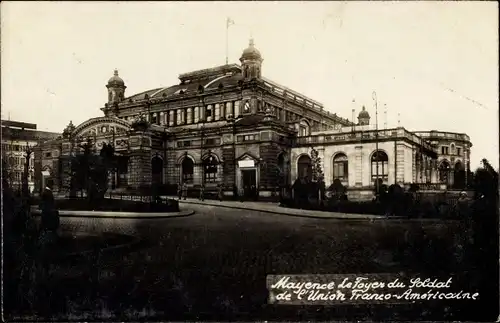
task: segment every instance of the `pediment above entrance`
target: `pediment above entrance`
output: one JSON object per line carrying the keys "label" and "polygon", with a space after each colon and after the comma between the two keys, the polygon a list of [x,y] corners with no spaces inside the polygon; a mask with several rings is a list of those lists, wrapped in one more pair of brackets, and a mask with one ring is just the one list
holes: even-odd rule
{"label": "pediment above entrance", "polygon": [[235,160],[239,161],[250,160],[255,162],[256,164],[259,160],[259,158],[248,152],[243,154]]}

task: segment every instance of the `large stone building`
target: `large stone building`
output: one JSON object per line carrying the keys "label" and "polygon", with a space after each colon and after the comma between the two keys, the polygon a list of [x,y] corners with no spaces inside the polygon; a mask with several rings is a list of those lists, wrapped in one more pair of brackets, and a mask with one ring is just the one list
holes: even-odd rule
{"label": "large stone building", "polygon": [[[113,143],[120,161],[116,172],[111,179],[113,189],[119,190],[127,188],[136,189],[153,184],[175,184],[182,182],[193,188],[204,184],[208,190],[222,183],[228,196],[237,188],[240,192],[243,187],[255,185],[262,196],[270,195],[277,185],[292,183],[298,176],[311,176],[312,161],[309,155],[313,147],[320,155],[327,186],[337,177],[354,191],[371,190],[375,175],[389,183],[425,182],[438,182],[435,146],[424,138],[402,128],[377,131],[370,124],[368,111],[360,112],[358,124],[326,111],[321,103],[263,77],[262,57],[251,40],[249,46],[243,51],[239,65],[233,64],[181,74],[177,85],[148,90],[138,94],[127,96],[125,83],[116,70],[106,86],[108,93],[107,102],[102,109],[104,116],[90,119],[75,127],[72,123],[64,130],[63,139],[44,143],[40,157],[41,168],[50,173],[61,190],[68,181],[61,169],[65,167],[66,157],[75,154],[79,148],[78,143],[90,139],[96,149],[107,143]],[[378,159],[379,170],[374,176],[372,163]],[[53,168],[57,160],[63,160],[61,167]],[[147,121],[148,127],[140,127],[141,120]],[[380,153],[373,154],[377,145]]]}
{"label": "large stone building", "polygon": [[2,140],[1,152],[4,175],[7,181],[12,188],[16,190],[21,190],[23,174],[27,170],[27,182],[29,191],[33,191],[35,186],[35,165],[34,161],[35,155],[34,153],[29,154],[28,164],[26,164],[29,152],[33,150],[35,146],[45,141],[59,137],[59,133],[48,132],[37,130],[37,125],[23,122],[7,120],[1,120]]}

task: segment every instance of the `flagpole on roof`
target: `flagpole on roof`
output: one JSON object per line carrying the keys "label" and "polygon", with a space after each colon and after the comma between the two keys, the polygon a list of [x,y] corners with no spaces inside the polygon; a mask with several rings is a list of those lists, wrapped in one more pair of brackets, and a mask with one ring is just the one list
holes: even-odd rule
{"label": "flagpole on roof", "polygon": [[228,65],[228,31],[230,26],[234,24],[234,22],[231,18],[227,17],[226,24],[226,55],[225,64]]}

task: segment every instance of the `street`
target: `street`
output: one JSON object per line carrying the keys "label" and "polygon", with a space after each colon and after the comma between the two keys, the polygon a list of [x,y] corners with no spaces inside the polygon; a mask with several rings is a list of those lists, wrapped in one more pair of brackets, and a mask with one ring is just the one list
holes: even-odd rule
{"label": "street", "polygon": [[[55,264],[50,283],[51,294],[44,302],[48,309],[40,315],[51,313],[57,318],[92,319],[156,319],[171,320],[248,319],[252,318],[271,319],[293,319],[302,315],[303,319],[348,315],[361,318],[367,315],[388,315],[388,309],[363,309],[346,306],[336,307],[267,306],[266,274],[326,274],[392,272],[404,271],[424,274],[459,271],[462,267],[458,240],[459,225],[455,222],[430,223],[426,224],[395,221],[345,220],[303,218],[203,205],[182,205],[197,212],[187,217],[151,220],[84,218],[61,218],[61,228],[66,231],[116,232],[140,237],[144,242],[132,250],[103,253],[96,266],[99,273],[99,281],[89,283],[88,263]],[[401,305],[396,313],[404,316],[405,311],[419,311],[408,305]]]}

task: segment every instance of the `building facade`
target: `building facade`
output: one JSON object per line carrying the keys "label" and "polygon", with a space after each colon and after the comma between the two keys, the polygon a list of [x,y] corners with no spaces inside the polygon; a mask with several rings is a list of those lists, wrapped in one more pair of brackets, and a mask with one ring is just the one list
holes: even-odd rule
{"label": "building facade", "polygon": [[[107,85],[107,102],[102,109],[104,116],[90,119],[77,126],[70,123],[64,131],[61,139],[44,143],[39,154],[40,169],[48,171],[61,191],[68,188],[64,170],[72,157],[80,150],[82,142],[92,142],[96,151],[106,143],[113,144],[119,161],[117,169],[110,179],[113,190],[136,189],[154,184],[172,184],[185,183],[190,187],[205,186],[208,191],[220,184],[224,185],[226,195],[231,195],[236,190],[243,192],[245,187],[255,186],[261,196],[269,195],[277,186],[291,184],[299,176],[311,176],[311,159],[309,155],[312,148],[318,151],[322,160],[327,186],[337,177],[351,189],[366,190],[373,184],[374,175],[389,183],[426,182],[437,182],[435,147],[427,140],[403,128],[378,131],[371,126],[368,112],[364,110],[360,113],[357,124],[328,111],[318,102],[262,76],[262,56],[251,40],[249,46],[243,51],[239,65],[233,64],[181,74],[177,85],[157,88],[127,97],[125,83],[116,70]],[[379,167],[371,167],[374,159]]]}
{"label": "building facade", "polygon": [[28,153],[34,150],[36,146],[45,141],[60,137],[60,133],[56,133],[37,130],[36,124],[27,123],[23,122],[6,120],[1,120],[2,134],[2,148],[1,152],[2,158],[2,162],[5,172],[6,179],[10,187],[16,190],[21,190],[23,175],[27,170],[28,189],[32,192],[35,187],[35,153]]}
{"label": "building facade", "polygon": [[449,186],[461,187],[466,185],[467,177],[466,173],[470,172],[470,160],[472,144],[468,135],[463,133],[455,133],[433,130],[429,131],[419,131],[413,132],[432,144],[435,148],[438,154],[438,158],[437,162],[438,166],[438,182],[447,184]]}

